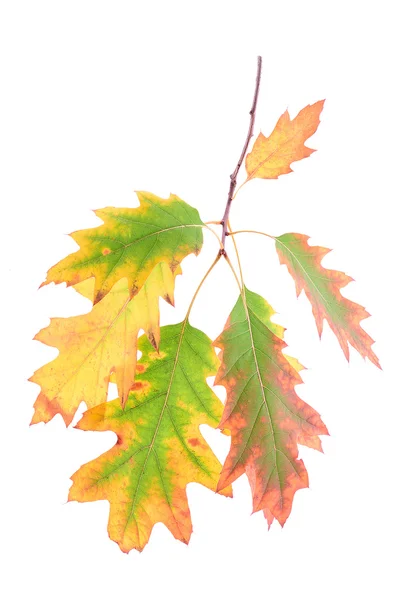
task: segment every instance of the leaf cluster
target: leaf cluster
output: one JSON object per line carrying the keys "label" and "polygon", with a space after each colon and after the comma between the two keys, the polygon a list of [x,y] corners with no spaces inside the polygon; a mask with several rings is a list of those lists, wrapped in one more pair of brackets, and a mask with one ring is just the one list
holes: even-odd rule
{"label": "leaf cluster", "polygon": [[[31,380],[40,386],[32,423],[47,422],[59,414],[69,426],[81,402],[88,406],[76,428],[87,431],[114,431],[118,441],[110,450],[86,464],[73,475],[68,499],[83,502],[106,499],[110,502],[109,535],[125,552],[144,549],[155,523],[163,522],[178,540],[189,542],[192,526],[186,490],[187,483],[196,482],[227,497],[232,495],[231,484],[245,472],[250,484],[254,512],[262,510],[270,526],[275,518],[282,526],[290,515],[295,491],[308,486],[308,474],[299,454],[299,444],[322,451],[320,436],[329,434],[319,414],[299,397],[294,387],[302,383],[300,362],[285,353],[284,329],[272,321],[274,311],[264,298],[246,287],[238,254],[238,273],[226,252],[226,242],[247,231],[232,232],[229,222],[230,207],[239,189],[254,178],[275,179],[292,171],[290,164],[315,152],[304,144],[317,130],[324,101],[306,107],[292,120],[287,110],[280,118],[269,137],[259,134],[250,152],[246,154],[253,127],[259,86],[259,70],[248,139],[232,179],[224,218],[211,224],[222,227],[222,236],[201,220],[198,210],[176,196],[163,199],[145,191],[137,194],[139,205],[132,209],[108,207],[95,212],[103,220],[100,226],[71,234],[80,248],[49,269],[45,283],[67,284],[94,303],[89,313],[78,316],[52,319],[50,325],[38,333],[35,339],[59,349],[59,356],[35,372]],[[319,336],[326,320],[348,360],[350,345],[379,367],[372,340],[359,324],[368,315],[364,308],[342,296],[341,289],[352,279],[340,271],[323,268],[322,259],[329,250],[308,244],[308,235],[289,233],[276,237],[265,233],[271,239],[279,259],[295,281],[297,296],[303,291],[310,302]],[[214,341],[190,323],[190,311],[200,288],[219,260],[225,260],[239,288],[239,296],[218,339]],[[218,244],[216,258],[198,288],[182,323],[160,327],[159,298],[174,305],[174,288],[184,257],[202,251],[204,230],[212,231]],[[203,423],[231,435],[231,447],[222,466],[199,430]],[[211,376],[227,390],[224,406],[206,381]],[[107,402],[108,382],[117,384],[119,399]],[[246,172],[245,182],[236,189],[237,175],[243,161]]]}

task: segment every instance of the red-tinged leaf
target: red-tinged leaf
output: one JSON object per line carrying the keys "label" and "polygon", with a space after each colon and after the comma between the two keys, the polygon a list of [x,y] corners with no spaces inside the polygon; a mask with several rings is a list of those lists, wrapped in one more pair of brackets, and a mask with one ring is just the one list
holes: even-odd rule
{"label": "red-tinged leaf", "polygon": [[299,398],[294,388],[303,381],[282,351],[287,344],[279,337],[279,327],[270,321],[273,311],[262,297],[244,288],[227,322],[224,330],[215,343],[221,350],[221,366],[214,383],[224,385],[228,394],[220,427],[229,428],[232,436],[231,447],[220,478],[218,489],[226,486],[246,472],[253,492],[253,512],[266,509],[283,525],[290,514],[294,495],[297,490],[308,486],[308,475],[302,460],[298,459],[298,443],[317,446],[317,435],[329,434],[318,413]]}
{"label": "red-tinged leaf", "polygon": [[360,321],[370,316],[364,307],[342,296],[340,290],[353,280],[343,272],[324,268],[321,264],[322,259],[331,250],[317,246],[311,246],[307,243],[309,236],[295,233],[289,233],[276,238],[276,248],[281,263],[286,265],[295,282],[297,297],[303,289],[311,304],[318,332],[321,338],[324,318],[326,319],[337,338],[345,356],[349,361],[349,343],[364,357],[380,368],[379,360],[371,348],[374,341],[360,326]]}

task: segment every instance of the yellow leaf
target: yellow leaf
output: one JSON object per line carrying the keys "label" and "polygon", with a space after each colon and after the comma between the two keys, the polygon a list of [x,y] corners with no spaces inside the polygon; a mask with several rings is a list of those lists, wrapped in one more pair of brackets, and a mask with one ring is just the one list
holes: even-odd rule
{"label": "yellow leaf", "polygon": [[[59,349],[60,353],[58,357],[35,372],[30,380],[42,387],[34,406],[36,410],[31,423],[48,422],[57,414],[61,414],[66,424],[70,424],[79,405],[84,400],[89,408],[106,401],[110,373],[114,373],[121,403],[125,403],[134,381],[137,352],[137,335],[142,328],[155,348],[159,346],[159,296],[170,303],[174,301],[174,278],[181,271],[179,266],[173,275],[168,265],[161,263],[155,267],[139,293],[131,300],[126,277],[117,282],[110,292],[86,314],[74,317],[52,319],[50,325],[38,333],[34,339]],[[93,298],[94,281],[89,280],[76,286],[77,291],[89,298]]]}

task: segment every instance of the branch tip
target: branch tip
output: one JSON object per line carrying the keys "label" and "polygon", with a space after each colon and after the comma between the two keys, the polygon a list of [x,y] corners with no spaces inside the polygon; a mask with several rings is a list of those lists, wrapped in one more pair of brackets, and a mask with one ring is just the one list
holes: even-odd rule
{"label": "branch tip", "polygon": [[250,118],[250,122],[246,140],[239,159],[233,172],[230,176],[230,181],[231,181],[225,210],[222,221],[223,228],[221,241],[224,248],[227,235],[229,215],[230,211],[231,203],[234,197],[234,193],[236,186],[238,173],[246,154],[250,140],[253,135],[256,109],[260,85],[262,61],[262,57],[258,55],[257,62],[257,69],[256,82],[252,106],[249,112]]}

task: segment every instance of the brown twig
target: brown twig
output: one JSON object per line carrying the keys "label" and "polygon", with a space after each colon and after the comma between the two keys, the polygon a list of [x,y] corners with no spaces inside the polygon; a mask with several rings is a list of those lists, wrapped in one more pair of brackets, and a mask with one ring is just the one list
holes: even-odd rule
{"label": "brown twig", "polygon": [[221,223],[223,227],[222,234],[222,246],[221,253],[226,255],[225,247],[225,243],[228,231],[228,222],[230,210],[236,186],[238,173],[247,151],[250,140],[253,135],[253,130],[254,126],[256,109],[259,91],[261,75],[262,60],[261,56],[258,56],[256,83],[252,107],[250,111],[250,122],[247,137],[239,160],[238,161],[234,171],[230,176],[230,185],[226,207]]}

